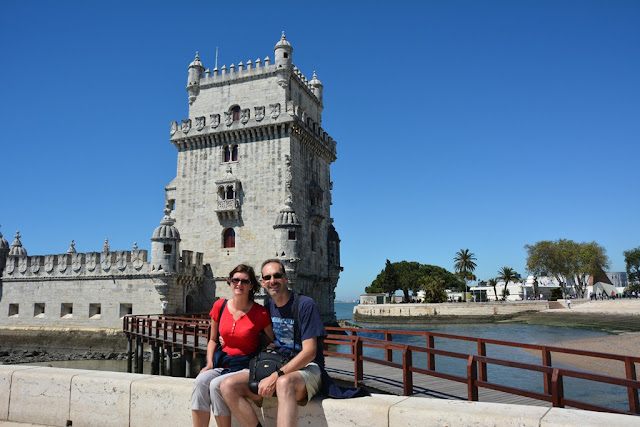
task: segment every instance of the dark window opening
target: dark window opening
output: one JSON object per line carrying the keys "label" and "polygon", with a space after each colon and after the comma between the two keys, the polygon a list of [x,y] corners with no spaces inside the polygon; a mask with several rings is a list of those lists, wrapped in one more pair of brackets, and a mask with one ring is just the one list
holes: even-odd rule
{"label": "dark window opening", "polygon": [[164,253],[166,254],[170,254],[172,250],[172,246],[169,244],[165,244],[164,247]]}
{"label": "dark window opening", "polygon": [[227,188],[226,199],[230,200],[233,199],[234,199],[234,195],[233,186],[232,188],[231,186]]}
{"label": "dark window opening", "polygon": [[288,58],[288,53],[286,52],[284,52],[284,58]]}
{"label": "dark window opening", "polygon": [[313,233],[311,235],[311,251],[314,252],[316,251],[316,235],[317,234]]}
{"label": "dark window opening", "polygon": [[237,161],[238,159],[238,145],[234,145],[232,148],[231,160],[233,161]]}
{"label": "dark window opening", "polygon": [[231,157],[231,154],[229,146],[224,146],[224,162],[229,162]]}
{"label": "dark window opening", "polygon": [[224,245],[224,248],[235,248],[235,233],[233,229],[226,229],[224,233],[223,241]]}
{"label": "dark window opening", "polygon": [[233,121],[238,121],[240,118],[240,107],[238,106],[234,106],[231,110],[233,114]]}
{"label": "dark window opening", "polygon": [[295,230],[289,230],[288,235],[288,240],[296,240],[296,234]]}

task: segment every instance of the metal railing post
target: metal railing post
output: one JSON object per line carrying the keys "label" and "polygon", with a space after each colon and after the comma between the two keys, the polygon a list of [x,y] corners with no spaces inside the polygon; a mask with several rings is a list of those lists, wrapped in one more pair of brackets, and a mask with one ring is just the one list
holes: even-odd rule
{"label": "metal railing post", "polygon": [[363,362],[361,358],[362,356],[363,348],[361,338],[357,336],[354,345],[354,380],[355,387],[359,387],[359,381],[363,381]]}
{"label": "metal railing post", "polygon": [[[636,414],[640,414],[640,405],[638,397],[638,390],[632,387],[628,387],[629,410]],[[634,381],[637,379],[635,365],[630,357],[625,357],[625,364],[626,378]]]}
{"label": "metal railing post", "polygon": [[[393,353],[391,349],[386,347],[385,352],[385,360],[391,362],[393,359]],[[392,342],[392,334],[388,332],[383,333],[385,337],[385,341],[390,342]]]}
{"label": "metal railing post", "polygon": [[[542,364],[548,367],[552,367],[551,352],[546,349],[546,346],[542,351]],[[551,386],[552,376],[548,373],[543,373],[544,383],[544,393],[549,395],[551,392]]]}
{"label": "metal railing post", "polygon": [[404,396],[409,396],[413,395],[413,379],[412,372],[410,369],[412,366],[412,353],[408,346],[405,346],[403,352],[403,376],[404,392]]}
{"label": "metal railing post", "polygon": [[564,397],[563,386],[563,379],[559,372],[557,368],[553,370],[551,381],[552,406],[557,407],[564,408],[562,401]]}
{"label": "metal railing post", "polygon": [[[479,366],[478,372],[479,374],[479,379],[482,381],[488,381],[487,372],[487,364],[484,362],[480,361],[478,362]],[[479,340],[478,343],[478,355],[486,357],[486,343],[483,342]]]}
{"label": "metal railing post", "polygon": [[467,365],[467,383],[468,401],[478,401],[478,388],[476,384],[478,370],[474,355],[469,355]]}
{"label": "metal railing post", "polygon": [[[431,353],[427,353],[427,369],[433,371],[435,371],[435,354]],[[427,333],[426,336],[426,340],[427,348],[431,348],[431,349],[435,348],[434,341],[434,337],[431,335]]]}

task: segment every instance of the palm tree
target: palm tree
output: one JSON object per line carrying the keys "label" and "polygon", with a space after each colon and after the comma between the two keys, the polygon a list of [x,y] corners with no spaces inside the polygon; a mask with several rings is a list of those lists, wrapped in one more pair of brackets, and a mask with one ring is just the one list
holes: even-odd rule
{"label": "palm tree", "polygon": [[496,301],[498,301],[497,291],[496,289],[498,282],[499,281],[495,278],[490,278],[487,283],[488,285],[493,287],[495,298]]}
{"label": "palm tree", "polygon": [[[467,280],[471,280],[475,279],[473,272],[476,267],[475,261],[477,260],[474,253],[469,252],[469,249],[462,249],[456,253],[454,259],[454,268],[457,274],[467,283]],[[465,293],[465,301],[466,299],[466,291]]]}
{"label": "palm tree", "polygon": [[505,267],[498,271],[498,277],[495,279],[504,281],[504,288],[503,293],[505,300],[507,293],[507,286],[510,281],[516,282],[520,281],[519,280],[518,274],[511,268],[505,266]]}

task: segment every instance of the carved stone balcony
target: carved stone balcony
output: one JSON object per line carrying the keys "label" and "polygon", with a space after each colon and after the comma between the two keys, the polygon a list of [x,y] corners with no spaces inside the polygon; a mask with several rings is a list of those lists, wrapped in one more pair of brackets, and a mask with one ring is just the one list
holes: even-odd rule
{"label": "carved stone balcony", "polygon": [[220,221],[227,220],[237,220],[239,213],[239,208],[240,204],[238,199],[227,199],[225,200],[218,200],[217,205],[215,211]]}

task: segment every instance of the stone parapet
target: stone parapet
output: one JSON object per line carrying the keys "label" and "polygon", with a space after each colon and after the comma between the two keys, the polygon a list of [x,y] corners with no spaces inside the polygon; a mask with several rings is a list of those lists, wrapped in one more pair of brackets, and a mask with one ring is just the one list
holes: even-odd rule
{"label": "stone parapet", "polygon": [[360,304],[354,308],[354,319],[365,321],[371,319],[379,320],[387,318],[391,320],[398,318],[416,320],[430,320],[461,317],[473,318],[508,317],[521,313],[543,311],[549,309],[549,303],[545,301],[517,302],[457,303],[425,304]]}
{"label": "stone parapet", "polygon": [[[16,279],[43,280],[51,279],[60,280],[67,278],[75,280],[88,280],[101,277],[126,276],[139,275],[152,272],[151,265],[147,260],[148,254],[147,250],[97,252],[26,256],[8,256],[3,278],[7,280]],[[183,250],[182,255],[178,268],[178,273],[199,276],[203,274],[204,268],[202,252],[195,254],[191,251]]]}
{"label": "stone parapet", "polygon": [[[150,375],[42,367],[22,365],[0,365],[0,426],[35,424],[50,426],[86,425],[143,426],[165,425],[180,426],[191,425],[190,398],[194,379],[151,376]],[[640,417],[567,409],[425,398],[382,395],[373,395],[369,397],[345,400],[314,398],[305,406],[299,408],[299,426],[308,425],[334,427],[351,426],[374,427],[439,425],[456,426],[484,426],[507,425],[530,426],[640,426]],[[266,399],[262,408],[253,407],[263,426],[276,426],[277,398]],[[239,425],[234,418],[233,426]]]}

